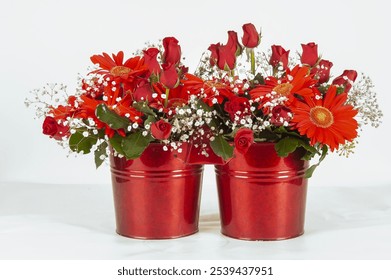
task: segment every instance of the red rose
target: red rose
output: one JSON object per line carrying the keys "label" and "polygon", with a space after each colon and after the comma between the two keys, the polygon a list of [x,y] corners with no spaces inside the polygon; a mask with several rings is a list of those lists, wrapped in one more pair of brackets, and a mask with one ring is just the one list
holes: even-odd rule
{"label": "red rose", "polygon": [[242,47],[239,42],[237,34],[235,31],[228,31],[228,40],[226,45],[236,54],[234,55],[239,55],[242,51]]}
{"label": "red rose", "polygon": [[281,126],[284,125],[284,121],[285,122],[289,123],[292,118],[292,114],[290,109],[286,107],[281,105],[276,105],[272,110],[272,115],[270,121],[273,125],[277,126]]}
{"label": "red rose", "polygon": [[333,63],[327,60],[323,60],[323,59],[319,61],[318,65],[311,70],[311,74],[315,74],[315,75],[318,80],[319,85],[328,81],[330,76],[330,70],[333,65]]}
{"label": "red rose", "polygon": [[236,50],[227,45],[223,45],[219,47],[218,47],[217,51],[218,55],[217,65],[220,69],[225,70],[229,69],[230,70],[234,69],[236,61]]}
{"label": "red rose", "polygon": [[257,47],[260,43],[260,35],[257,31],[254,25],[250,23],[246,24],[244,24],[242,28],[244,33],[242,40],[243,45],[248,48],[253,48]]}
{"label": "red rose", "polygon": [[152,93],[153,95],[152,89],[149,83],[145,82],[141,84],[140,84],[134,92],[133,95],[133,99],[138,102],[141,101],[146,101],[146,100],[150,101],[154,98],[152,98]]}
{"label": "red rose", "polygon": [[224,104],[224,109],[229,115],[231,120],[235,120],[235,116],[243,117],[246,115],[250,114],[250,106],[249,101],[247,98],[243,97],[238,97],[234,96]]}
{"label": "red rose", "polygon": [[251,145],[254,141],[253,131],[250,129],[246,128],[242,128],[238,130],[234,138],[235,150],[240,153],[243,154],[245,154]]}
{"label": "red rose", "polygon": [[163,70],[160,77],[160,81],[165,87],[169,88],[173,88],[177,85],[178,79],[178,74],[176,68],[177,67],[173,64],[162,64]]}
{"label": "red rose", "polygon": [[313,66],[315,65],[319,58],[318,53],[318,45],[313,42],[311,42],[307,44],[301,44],[303,51],[301,57],[301,62],[304,64],[306,64],[312,67]]}
{"label": "red rose", "polygon": [[151,125],[151,133],[154,138],[160,140],[165,140],[169,138],[171,133],[171,128],[172,128],[171,124],[163,120],[159,120]]}
{"label": "red rose", "polygon": [[58,123],[53,117],[47,116],[44,121],[43,124],[42,128],[43,130],[43,134],[48,135],[52,138],[56,139],[57,140],[61,140],[65,136],[69,136],[69,127]]}
{"label": "red rose", "polygon": [[173,37],[167,37],[163,39],[163,48],[164,46],[163,61],[166,63],[170,63],[174,65],[178,64],[181,58],[181,48],[178,43],[177,39]]}
{"label": "red rose", "polygon": [[217,65],[220,69],[225,70],[230,70],[234,69],[236,61],[236,57],[242,52],[242,48],[238,40],[237,32],[232,31],[228,31],[228,40],[226,45],[215,44],[210,46],[209,49],[212,53],[211,59],[214,59],[217,52]]}
{"label": "red rose", "polygon": [[157,55],[159,54],[159,50],[156,48],[150,48],[148,49],[143,51],[144,55],[144,61],[147,66],[149,70],[152,74],[156,74],[160,73],[161,69],[159,64],[157,60]]}
{"label": "red rose", "polygon": [[286,69],[288,65],[289,49],[287,52],[285,49],[278,45],[273,45],[271,46],[272,50],[272,54],[269,63],[271,65],[274,67],[278,67],[281,64],[284,70],[285,69]]}
{"label": "red rose", "polygon": [[209,48],[207,49],[211,52],[210,57],[210,62],[211,66],[212,66],[216,65],[218,58],[218,48],[221,46],[220,43],[216,43],[218,44],[211,44]]}
{"label": "red rose", "polygon": [[332,83],[334,85],[340,86],[344,86],[344,92],[347,93],[351,88],[353,84],[357,77],[357,72],[354,70],[344,70],[343,74],[335,78]]}

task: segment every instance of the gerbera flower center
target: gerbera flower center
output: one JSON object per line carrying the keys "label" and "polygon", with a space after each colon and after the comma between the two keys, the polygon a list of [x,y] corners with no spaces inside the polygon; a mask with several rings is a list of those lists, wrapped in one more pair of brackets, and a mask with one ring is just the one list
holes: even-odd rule
{"label": "gerbera flower center", "polygon": [[206,81],[205,83],[208,87],[213,88],[213,87],[218,88],[222,88],[226,86],[226,85],[217,81],[213,81],[214,80],[210,81]]}
{"label": "gerbera flower center", "polygon": [[320,106],[316,106],[310,109],[310,120],[317,126],[323,128],[327,128],[331,126],[334,122],[334,118],[332,113],[331,112],[331,111],[324,107]]}
{"label": "gerbera flower center", "polygon": [[128,74],[131,72],[131,69],[125,66],[116,66],[112,68],[111,67],[110,73],[114,76],[120,76]]}
{"label": "gerbera flower center", "polygon": [[283,83],[278,85],[273,88],[273,91],[282,96],[289,96],[293,87],[293,85],[289,83]]}

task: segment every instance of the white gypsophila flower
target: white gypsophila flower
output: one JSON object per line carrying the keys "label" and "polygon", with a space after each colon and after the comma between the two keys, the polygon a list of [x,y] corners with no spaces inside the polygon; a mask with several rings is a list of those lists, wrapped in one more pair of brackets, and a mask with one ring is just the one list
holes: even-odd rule
{"label": "white gypsophila flower", "polygon": [[380,125],[383,114],[381,110],[377,100],[377,96],[374,90],[374,85],[372,81],[369,77],[362,74],[360,80],[356,83],[353,86],[349,92],[348,96],[347,103],[353,106],[358,112],[356,117],[360,125],[367,125],[369,124],[373,127],[377,127]]}
{"label": "white gypsophila flower", "polygon": [[34,107],[35,111],[36,118],[46,117],[51,109],[52,108],[56,108],[60,105],[64,105],[67,101],[69,96],[67,92],[67,86],[63,84],[51,83],[53,84],[47,83],[44,87],[30,91],[31,97],[25,99],[24,103],[26,107]]}

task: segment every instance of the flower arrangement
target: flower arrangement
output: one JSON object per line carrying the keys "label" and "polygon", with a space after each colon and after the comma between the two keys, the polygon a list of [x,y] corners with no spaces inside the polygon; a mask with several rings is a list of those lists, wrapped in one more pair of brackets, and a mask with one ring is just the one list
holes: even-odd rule
{"label": "flower arrangement", "polygon": [[158,142],[163,144],[163,150],[182,153],[182,144],[190,142],[194,143],[198,142],[202,145],[201,141],[205,132],[203,128],[211,119],[212,112],[204,111],[195,96],[189,94],[184,91],[182,80],[188,71],[181,61],[181,48],[176,38],[167,37],[162,40],[162,45],[155,46],[151,45],[126,60],[122,51],[111,56],[106,53],[91,56],[91,61],[95,64],[86,76],[79,78],[78,87],[74,95],[67,95],[66,86],[54,84],[33,91],[34,99],[26,99],[26,106],[35,105],[37,117],[44,117],[43,128],[43,133],[56,140],[64,147],[69,147],[71,151],[87,154],[94,151],[96,167],[100,166],[111,152],[111,146],[115,155],[129,159],[137,159],[151,142]]}
{"label": "flower arrangement", "polygon": [[298,148],[305,149],[304,159],[308,160],[318,155],[320,160],[307,171],[308,178],[330,150],[348,156],[355,147],[359,131],[364,124],[379,125],[382,116],[370,78],[363,75],[360,81],[355,83],[358,75],[355,70],[346,70],[340,75],[331,80],[330,70],[334,64],[318,55],[318,46],[314,43],[302,44],[302,52],[294,59],[289,58],[289,51],[278,45],[271,46],[271,52],[267,53],[258,50],[261,40],[261,35],[252,23],[243,25],[243,36],[240,44],[236,31],[229,31],[227,44],[212,44],[202,56],[200,64],[194,74],[190,74],[187,67],[181,61],[181,48],[176,38],[168,37],[163,39],[162,44],[149,46],[126,60],[122,51],[111,56],[105,53],[91,56],[93,66],[85,77],[80,77],[78,87],[73,95],[68,95],[64,85],[50,85],[33,91],[34,98],[26,100],[26,105],[35,105],[37,117],[44,117],[43,132],[74,152],[87,153],[94,152],[96,165],[100,166],[111,152],[118,156],[133,159],[138,158],[149,144],[155,142],[161,143],[164,150],[182,153],[185,146],[189,144],[198,148],[197,152],[208,158],[211,150],[226,161],[237,153],[245,153],[253,142],[275,142],[278,155],[284,157]]}
{"label": "flower arrangement", "polygon": [[278,45],[271,46],[271,51],[267,54],[256,49],[261,44],[261,35],[252,23],[243,25],[243,36],[240,44],[237,33],[229,30],[227,44],[211,44],[207,51],[203,56],[195,75],[186,73],[184,85],[190,93],[199,96],[208,105],[214,116],[213,122],[216,128],[210,143],[213,150],[226,160],[238,153],[246,153],[252,142],[276,142],[275,148],[279,156],[284,157],[300,147],[307,151],[302,159],[309,160],[316,155],[320,156],[319,161],[307,170],[306,176],[310,177],[315,169],[330,151],[338,151],[340,155],[348,156],[353,150],[357,142],[358,132],[363,125],[369,124],[376,127],[381,123],[382,112],[379,108],[371,79],[365,75],[356,83],[357,74],[356,70],[346,70],[340,75],[330,80],[330,70],[334,63],[322,58],[318,53],[318,45],[312,42],[302,45],[302,51],[296,59],[289,59],[289,51]]}

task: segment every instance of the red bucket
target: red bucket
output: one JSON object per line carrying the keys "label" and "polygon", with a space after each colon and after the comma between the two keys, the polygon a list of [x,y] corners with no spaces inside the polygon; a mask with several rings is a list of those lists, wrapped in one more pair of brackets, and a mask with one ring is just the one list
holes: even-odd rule
{"label": "red bucket", "polygon": [[301,159],[305,152],[299,149],[292,153],[288,157],[282,158],[276,154],[273,143],[253,143],[245,155],[239,154],[225,165],[215,165],[220,210],[221,228],[222,234],[238,239],[251,240],[278,240],[296,237],[304,233],[305,210],[307,189],[307,179],[303,178],[309,162]]}
{"label": "red bucket", "polygon": [[173,153],[163,150],[161,144],[150,144],[139,159],[132,160],[111,156],[111,169],[116,221],[117,233],[124,236],[142,239],[166,239],[182,237],[198,232],[198,226],[200,199],[203,165],[188,165],[175,157]]}

